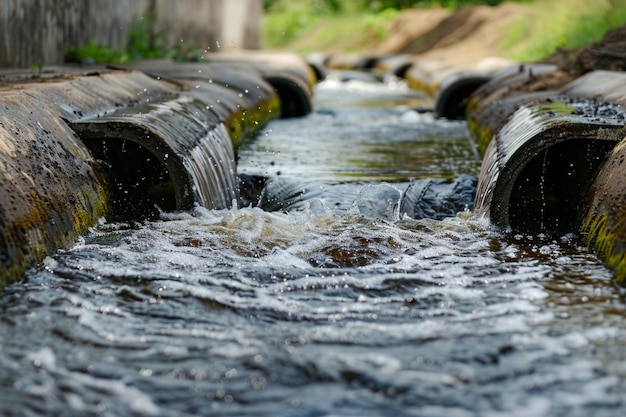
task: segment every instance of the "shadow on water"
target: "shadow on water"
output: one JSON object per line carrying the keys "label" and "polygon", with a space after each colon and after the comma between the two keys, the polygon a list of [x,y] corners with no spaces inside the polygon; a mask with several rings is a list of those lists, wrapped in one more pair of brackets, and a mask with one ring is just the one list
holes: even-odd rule
{"label": "shadow on water", "polygon": [[[1,415],[162,416],[356,416],[617,416],[626,406],[626,343],[624,294],[613,285],[612,274],[570,235],[558,237],[501,234],[469,211],[478,165],[462,122],[436,120],[405,105],[375,109],[340,103],[304,118],[274,121],[238,154],[245,206],[215,211],[196,206],[188,211],[161,213],[158,220],[132,224],[103,222],[73,248],[46,259],[43,266],[28,271],[26,282],[9,286],[0,301],[0,409]],[[318,97],[330,104],[334,94],[349,95],[356,88],[353,82],[349,87],[321,85]],[[373,148],[399,156],[386,159],[370,158]]]}

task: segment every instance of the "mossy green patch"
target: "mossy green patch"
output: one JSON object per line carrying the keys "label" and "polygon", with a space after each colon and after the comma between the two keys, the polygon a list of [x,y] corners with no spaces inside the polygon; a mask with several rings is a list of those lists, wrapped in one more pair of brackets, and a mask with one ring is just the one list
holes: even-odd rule
{"label": "mossy green patch", "polygon": [[65,248],[73,244],[79,236],[87,232],[96,223],[98,219],[107,214],[109,197],[102,186],[96,184],[95,191],[79,191],[74,205],[61,205],[60,199],[42,195],[32,194],[32,208],[27,214],[14,218],[0,235],[0,240],[10,255],[10,259],[0,270],[0,289],[9,283],[21,280],[25,271],[29,268],[39,263],[47,256],[61,248]]}
{"label": "mossy green patch", "polygon": [[585,236],[587,245],[594,250],[598,257],[603,260],[607,267],[614,271],[616,280],[621,286],[626,286],[626,251],[620,249],[625,247],[626,242],[623,242],[621,237],[616,234],[614,230],[610,226],[610,216],[606,213],[590,213],[585,220],[582,227],[582,231]]}
{"label": "mossy green patch", "polygon": [[232,114],[226,123],[226,127],[235,148],[237,148],[247,139],[253,135],[259,130],[265,126],[267,122],[280,116],[280,102],[278,96],[273,95],[268,99],[260,102],[257,108],[242,109]]}
{"label": "mossy green patch", "polygon": [[492,131],[488,126],[482,127],[477,123],[475,119],[469,118],[468,122],[468,127],[470,135],[473,141],[475,146],[481,157],[484,157],[487,148],[492,139],[493,135]]}

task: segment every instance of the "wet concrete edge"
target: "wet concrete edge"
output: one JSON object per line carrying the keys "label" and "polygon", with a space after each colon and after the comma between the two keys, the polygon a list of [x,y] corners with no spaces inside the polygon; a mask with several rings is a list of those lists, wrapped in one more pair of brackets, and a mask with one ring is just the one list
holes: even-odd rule
{"label": "wet concrete edge", "polygon": [[[215,85],[205,79],[201,88],[196,88],[199,81],[174,71],[171,78],[136,69],[120,69],[55,67],[40,75],[14,70],[0,72],[0,287],[23,278],[25,270],[39,263],[48,255],[72,245],[111,210],[106,178],[101,175],[96,160],[70,125],[91,119],[96,120],[124,109],[130,109],[145,102],[183,94],[209,106],[229,133],[235,148],[271,120],[280,116],[281,103],[278,90],[267,78],[282,80],[298,97],[301,116],[311,109],[310,98],[314,78],[311,68],[295,57],[289,56],[281,61],[273,58],[258,58],[247,60],[243,57],[212,64],[211,70]],[[151,64],[151,68],[159,73],[159,66]],[[252,95],[252,88],[264,90]],[[271,66],[263,62],[278,62]],[[232,71],[235,64],[239,70]]]}

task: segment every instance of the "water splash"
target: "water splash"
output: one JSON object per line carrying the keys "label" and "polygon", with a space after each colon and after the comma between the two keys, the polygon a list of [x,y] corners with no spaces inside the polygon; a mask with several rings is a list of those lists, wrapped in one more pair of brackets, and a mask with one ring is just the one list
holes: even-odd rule
{"label": "water splash", "polygon": [[193,174],[194,187],[199,199],[198,203],[204,207],[216,209],[230,207],[233,201],[239,199],[238,184],[236,175],[237,169],[235,159],[234,150],[230,136],[223,125],[219,125],[202,138],[186,159],[184,163]]}

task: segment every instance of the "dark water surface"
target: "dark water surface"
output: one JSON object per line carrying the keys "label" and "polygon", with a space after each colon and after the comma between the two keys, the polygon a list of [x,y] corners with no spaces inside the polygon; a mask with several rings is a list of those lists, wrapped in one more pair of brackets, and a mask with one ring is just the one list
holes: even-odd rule
{"label": "dark water surface", "polygon": [[[47,258],[42,266],[28,271],[25,282],[9,286],[0,299],[0,415],[7,416],[504,416],[622,416],[626,410],[626,307],[623,291],[613,285],[612,274],[572,237],[508,236],[492,230],[486,220],[473,217],[468,210],[438,219],[415,219],[406,214],[451,210],[449,203],[461,204],[480,166],[461,122],[439,121],[401,105],[421,106],[420,98],[401,89],[357,83],[324,82],[317,88],[317,112],[303,119],[274,121],[239,153],[239,173],[270,177],[264,196],[266,209],[246,207],[214,212],[199,208],[187,213],[164,214],[160,220],[138,224],[102,223],[72,249]],[[443,203],[429,211],[422,202],[428,196]]]}

